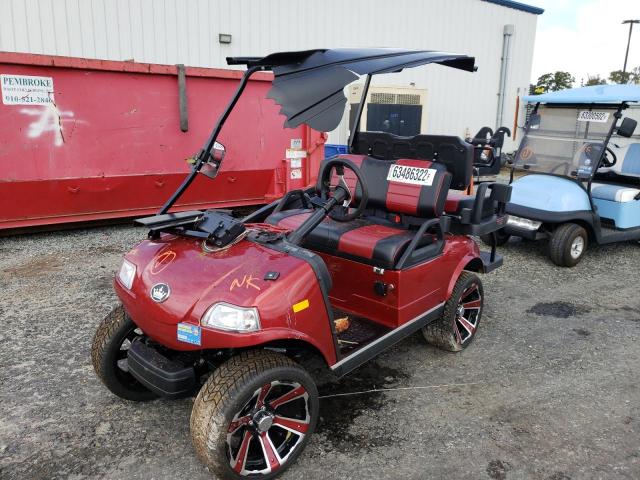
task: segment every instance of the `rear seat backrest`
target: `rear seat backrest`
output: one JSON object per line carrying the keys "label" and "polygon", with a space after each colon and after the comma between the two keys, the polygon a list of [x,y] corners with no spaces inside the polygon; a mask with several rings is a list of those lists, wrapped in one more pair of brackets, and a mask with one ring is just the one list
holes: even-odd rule
{"label": "rear seat backrest", "polygon": [[434,161],[445,165],[452,176],[451,185],[452,189],[464,190],[471,184],[473,172],[474,148],[471,144],[458,137],[442,135],[426,135],[422,134],[409,137],[403,137],[385,132],[357,132],[352,153],[371,156],[381,160],[414,159]]}
{"label": "rear seat backrest", "polygon": [[[359,167],[364,177],[368,187],[369,198],[367,208],[382,210],[392,213],[402,214],[426,218],[439,217],[443,212],[452,177],[444,165],[426,160],[401,159],[395,160],[381,160],[362,155],[342,155],[338,157],[348,159]],[[345,180],[352,189],[356,183],[355,177],[350,171],[345,170]],[[359,188],[355,194],[356,198],[360,197]],[[323,163],[321,170],[325,167]]]}

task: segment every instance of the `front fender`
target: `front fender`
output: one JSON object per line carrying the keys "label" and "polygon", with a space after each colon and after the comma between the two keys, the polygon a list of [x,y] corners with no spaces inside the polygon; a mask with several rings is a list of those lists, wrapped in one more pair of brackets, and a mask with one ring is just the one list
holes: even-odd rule
{"label": "front fender", "polygon": [[472,262],[478,261],[482,266],[482,261],[479,254],[479,250],[476,244],[475,248],[477,252],[467,254],[460,260],[454,270],[447,288],[447,292],[446,301],[450,298],[456,283],[460,275],[463,271],[467,265],[468,265]]}

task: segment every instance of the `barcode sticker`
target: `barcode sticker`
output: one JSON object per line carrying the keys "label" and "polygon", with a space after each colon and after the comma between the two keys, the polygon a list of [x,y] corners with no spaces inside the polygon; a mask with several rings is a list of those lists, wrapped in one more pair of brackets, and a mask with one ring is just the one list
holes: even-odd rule
{"label": "barcode sticker", "polygon": [[585,121],[603,123],[607,122],[609,118],[610,112],[586,111],[580,111],[578,117],[578,121]]}

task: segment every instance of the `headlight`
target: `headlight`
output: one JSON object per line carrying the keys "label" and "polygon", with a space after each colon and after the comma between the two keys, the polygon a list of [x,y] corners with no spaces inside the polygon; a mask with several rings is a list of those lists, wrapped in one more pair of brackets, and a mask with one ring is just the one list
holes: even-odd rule
{"label": "headlight", "polygon": [[245,308],[223,303],[217,303],[210,307],[203,316],[200,322],[203,327],[207,327],[231,331],[238,331],[245,332],[260,330],[260,321],[258,312],[256,308]]}
{"label": "headlight", "polygon": [[123,262],[119,272],[118,277],[120,281],[127,289],[131,289],[131,288],[136,271],[136,266],[130,262],[125,259]]}
{"label": "headlight", "polygon": [[542,225],[542,221],[537,221],[511,215],[510,214],[507,220],[507,225],[509,225],[526,230],[535,231]]}

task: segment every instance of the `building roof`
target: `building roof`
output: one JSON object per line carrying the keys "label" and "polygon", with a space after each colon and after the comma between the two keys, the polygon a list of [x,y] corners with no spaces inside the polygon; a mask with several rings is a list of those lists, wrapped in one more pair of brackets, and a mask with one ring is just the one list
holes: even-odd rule
{"label": "building roof", "polygon": [[542,14],[544,11],[544,9],[530,5],[510,0],[482,0],[484,1],[506,7],[511,8],[533,14],[538,15]]}
{"label": "building roof", "polygon": [[538,95],[530,95],[522,97],[525,101],[533,103],[552,103],[575,104],[604,103],[615,104],[625,102],[640,102],[640,85],[622,84],[613,84],[609,85],[601,85],[562,90]]}

